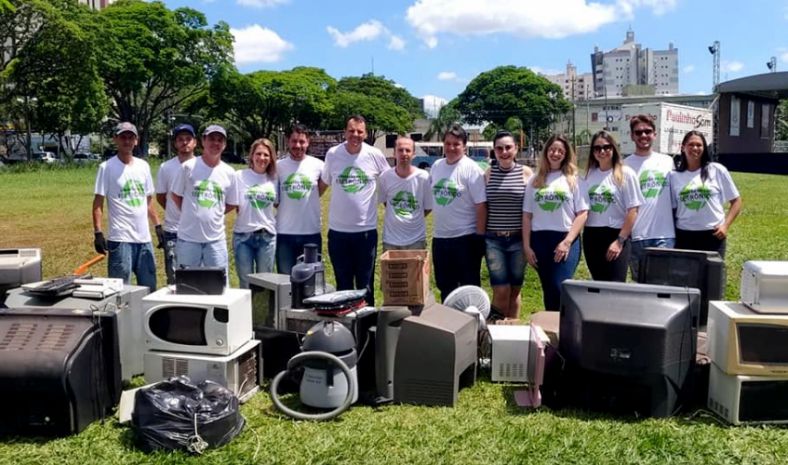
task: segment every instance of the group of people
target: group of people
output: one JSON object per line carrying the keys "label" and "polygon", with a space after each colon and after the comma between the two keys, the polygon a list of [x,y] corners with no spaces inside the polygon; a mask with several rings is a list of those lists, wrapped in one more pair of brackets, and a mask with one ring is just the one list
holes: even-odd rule
{"label": "group of people", "polygon": [[[583,252],[594,280],[625,281],[628,267],[636,280],[639,260],[646,247],[670,247],[717,251],[724,256],[727,232],[741,208],[741,198],[726,168],[711,161],[704,135],[692,130],[683,139],[680,165],[675,169],[672,157],[651,151],[656,135],[653,119],[640,114],[629,122],[636,152],[624,159],[613,136],[604,130],[593,135],[586,173],[579,174],[571,144],[563,136],[555,135],[546,142],[535,171],[515,161],[519,148],[512,134],[503,130],[494,136],[495,163],[486,171],[466,155],[467,134],[460,125],[451,126],[443,136],[444,158],[434,163],[429,173],[412,165],[416,143],[405,135],[396,139],[393,168],[380,150],[366,143],[366,120],[357,114],[346,121],[345,141],[329,149],[324,162],[307,154],[309,135],[307,128],[296,123],[287,133],[288,154],[279,161],[273,143],[259,138],[251,146],[247,168],[238,172],[220,160],[228,137],[222,126],[210,125],[202,132],[202,155],[195,158],[196,134],[190,125],[179,125],[172,132],[177,156],[161,165],[154,188],[148,163],[131,155],[139,139],[132,123],[118,124],[114,137],[118,155],[101,164],[97,173],[93,214],[96,251],[109,254],[109,275],[129,281],[132,271],[140,284],[156,289],[155,264],[148,223],[152,222],[165,257],[167,280],[173,283],[175,267],[211,266],[228,268],[228,255],[224,227],[226,214],[237,209],[232,241],[240,287],[248,287],[247,274],[276,270],[288,274],[307,243],[315,243],[321,253],[321,196],[331,186],[328,217],[328,253],[339,289],[367,289],[367,304],[374,305],[374,276],[378,239],[378,203],[384,204],[383,249],[427,249],[426,217],[433,213],[432,255],[435,280],[442,300],[460,285],[480,285],[481,259],[486,258],[493,293],[492,306],[496,318],[518,319],[526,262],[538,271],[546,310],[559,310],[560,282],[573,276]],[[109,236],[107,242],[101,230],[105,196],[109,211]],[[161,226],[152,199],[153,192],[166,214]]]}

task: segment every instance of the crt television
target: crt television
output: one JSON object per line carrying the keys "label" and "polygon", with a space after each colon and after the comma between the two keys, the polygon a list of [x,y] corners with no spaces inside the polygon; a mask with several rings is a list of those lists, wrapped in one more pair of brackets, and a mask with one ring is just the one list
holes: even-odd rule
{"label": "crt television", "polygon": [[709,300],[721,300],[724,295],[726,277],[724,261],[717,252],[680,249],[660,248],[646,248],[639,266],[638,282],[642,283],[694,288],[701,290],[700,317],[700,325],[705,325],[707,320],[708,304]]}
{"label": "crt television", "polygon": [[249,290],[228,288],[222,295],[192,295],[176,294],[172,285],[161,289],[143,298],[143,325],[146,347],[149,350],[194,353],[213,355],[229,355],[251,339],[253,335],[252,325],[251,294]]}
{"label": "crt television", "polygon": [[748,261],[743,264],[740,291],[740,300],[752,310],[763,313],[788,313],[788,261]]}
{"label": "crt television", "polygon": [[258,273],[248,275],[249,286],[252,294],[252,317],[253,327],[256,331],[261,328],[286,329],[285,319],[285,311],[291,308],[291,283],[289,275],[272,273]]}
{"label": "crt television", "polygon": [[735,375],[778,376],[788,376],[788,314],[764,314],[754,312],[742,303],[734,302],[711,301],[710,306],[707,332],[708,342],[708,354],[712,361],[725,373]]}
{"label": "crt television", "polygon": [[560,310],[559,352],[578,378],[574,386],[583,386],[578,400],[591,409],[610,409],[625,412],[636,412],[641,415],[660,417],[671,415],[690,392],[690,375],[695,363],[700,297],[700,291],[696,289],[629,283],[567,280],[563,282]]}
{"label": "crt television", "polygon": [[41,250],[37,248],[13,248],[9,249],[0,249],[0,304],[2,304],[6,290],[20,286],[24,284],[38,282],[42,280],[42,273]]}

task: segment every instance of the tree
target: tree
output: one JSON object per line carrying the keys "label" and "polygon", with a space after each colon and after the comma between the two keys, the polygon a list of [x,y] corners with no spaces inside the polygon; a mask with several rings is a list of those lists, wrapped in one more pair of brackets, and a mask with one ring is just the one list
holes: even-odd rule
{"label": "tree", "polygon": [[462,116],[457,108],[458,101],[456,97],[441,107],[436,118],[433,119],[428,130],[424,135],[426,140],[431,140],[435,137],[439,138],[454,124],[462,121]]}
{"label": "tree", "polygon": [[788,141],[788,98],[780,101],[776,109],[775,117],[776,135],[776,139],[783,141]]}
{"label": "tree", "polygon": [[339,80],[336,87],[340,91],[353,92],[382,99],[393,103],[402,108],[409,113],[412,119],[424,118],[424,113],[419,99],[415,98],[404,88],[396,84],[394,81],[386,79],[385,76],[376,76],[370,72],[359,77],[345,77]]}
{"label": "tree", "polygon": [[241,133],[241,137],[247,141],[260,137],[270,137],[277,130],[282,130],[293,123],[298,122],[314,128],[319,128],[330,113],[332,106],[327,90],[336,85],[336,81],[321,69],[308,67],[297,67],[288,71],[259,71],[244,75],[229,66],[219,72],[211,82],[209,100],[212,114],[229,122]]}
{"label": "tree", "polygon": [[54,12],[48,6],[47,2],[38,0],[0,0],[0,43],[4,49],[0,56],[0,76],[36,34],[47,16]]}
{"label": "tree", "polygon": [[538,132],[546,130],[556,117],[565,113],[571,108],[571,104],[563,98],[561,87],[537,75],[525,67],[502,66],[483,73],[474,78],[458,97],[457,108],[468,123],[477,123],[492,122],[498,127],[504,127],[508,119],[515,117],[525,126]]}
{"label": "tree", "polygon": [[27,128],[31,127],[42,133],[53,134],[69,157],[79,144],[79,140],[72,146],[64,136],[70,132],[85,134],[93,132],[105,116],[108,106],[98,74],[98,67],[93,54],[84,52],[92,48],[92,37],[79,26],[86,23],[91,12],[68,0],[51,0],[53,9],[47,12],[45,19],[38,31],[30,40],[9,68],[8,79],[10,85],[5,88],[7,99],[14,103],[10,106],[22,113]]}
{"label": "tree", "polygon": [[413,124],[413,118],[404,108],[395,103],[380,97],[372,96],[361,93],[337,90],[331,94],[333,110],[325,125],[327,127],[344,129],[348,118],[354,115],[361,115],[365,118],[369,142],[373,141],[382,134],[391,132],[401,134],[411,131]]}
{"label": "tree", "polygon": [[138,127],[143,154],[146,149],[152,123],[163,119],[166,114],[186,105],[207,90],[211,77],[220,69],[231,64],[233,38],[226,23],[221,22],[209,29],[205,15],[188,7],[170,11],[160,2],[146,2],[139,0],[121,0],[97,14],[96,33],[99,38],[96,49],[101,66],[100,70],[107,94],[111,100],[111,117],[120,121],[133,121]]}

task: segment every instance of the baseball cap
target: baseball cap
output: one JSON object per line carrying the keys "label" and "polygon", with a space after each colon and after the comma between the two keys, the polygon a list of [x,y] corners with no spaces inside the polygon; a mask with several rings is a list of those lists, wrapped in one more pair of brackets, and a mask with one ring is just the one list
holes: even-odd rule
{"label": "baseball cap", "polygon": [[189,124],[181,124],[172,129],[172,136],[174,137],[178,135],[178,134],[182,132],[186,132],[193,136],[194,137],[196,137],[196,133],[193,127]]}
{"label": "baseball cap", "polygon": [[227,135],[225,130],[222,126],[218,125],[210,125],[204,129],[202,136],[207,136],[210,134],[215,133],[219,133],[223,135],[226,139]]}
{"label": "baseball cap", "polygon": [[135,125],[129,122],[120,122],[115,128],[114,135],[119,135],[125,132],[130,132],[134,134],[134,135],[138,137],[138,133],[137,129]]}

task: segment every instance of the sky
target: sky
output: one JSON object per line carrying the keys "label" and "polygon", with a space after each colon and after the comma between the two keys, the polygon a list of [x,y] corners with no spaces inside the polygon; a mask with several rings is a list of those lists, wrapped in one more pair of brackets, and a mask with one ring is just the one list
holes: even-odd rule
{"label": "sky", "polygon": [[575,64],[579,73],[591,72],[590,56],[595,46],[606,52],[622,44],[629,27],[635,32],[635,40],[645,48],[664,50],[672,43],[679,51],[679,92],[686,95],[711,92],[713,59],[707,48],[717,39],[720,43],[720,81],[769,72],[766,63],[776,56],[778,71],[788,71],[788,0],[412,0],[364,1],[336,0],[164,0],[169,8],[188,6],[205,13],[211,25],[221,20],[228,23],[235,38],[235,61],[239,71],[286,70],[298,66],[320,67],[335,79],[372,72],[392,80],[425,101],[428,112],[461,93],[476,75],[502,65],[524,66],[545,74],[563,73],[568,62]]}

